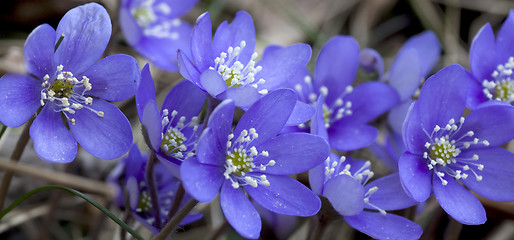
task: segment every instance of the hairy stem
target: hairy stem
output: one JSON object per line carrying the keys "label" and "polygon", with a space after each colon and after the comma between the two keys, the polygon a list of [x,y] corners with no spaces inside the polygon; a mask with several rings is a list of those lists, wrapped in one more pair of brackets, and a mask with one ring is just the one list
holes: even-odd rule
{"label": "hairy stem", "polygon": [[177,214],[162,228],[161,232],[154,237],[153,240],[164,240],[189,213],[195,207],[198,202],[196,199],[190,199]]}
{"label": "hairy stem", "polygon": [[156,156],[155,152],[152,151],[152,152],[149,157],[146,167],[146,179],[148,186],[152,203],[152,208],[155,216],[155,221],[157,228],[160,228],[162,222],[161,221],[160,207],[159,205],[158,198],[157,189],[155,185],[154,173],[154,169],[156,161]]}
{"label": "hairy stem", "polygon": [[180,183],[175,194],[175,197],[172,205],[166,219],[166,222],[170,221],[172,218],[177,212],[180,207],[180,203],[181,203],[185,195],[185,191],[183,187],[182,183]]}

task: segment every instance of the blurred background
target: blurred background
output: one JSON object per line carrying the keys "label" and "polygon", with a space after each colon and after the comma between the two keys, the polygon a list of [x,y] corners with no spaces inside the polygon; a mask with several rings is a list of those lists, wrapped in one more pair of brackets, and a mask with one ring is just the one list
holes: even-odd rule
{"label": "blurred background", "polygon": [[[434,71],[450,64],[458,63],[469,69],[468,52],[473,37],[484,24],[489,22],[496,33],[514,5],[514,1],[448,0],[202,0],[182,19],[192,24],[201,13],[209,11],[214,29],[224,20],[231,20],[237,11],[244,10],[251,14],[255,24],[257,39],[256,52],[260,53],[269,44],[288,45],[300,42],[309,43],[313,49],[313,62],[324,43],[331,37],[339,34],[350,35],[356,38],[362,48],[373,48],[381,54],[388,70],[398,50],[408,38],[427,29],[435,32],[441,42],[442,56]],[[0,239],[120,239],[119,227],[81,199],[69,195],[50,191],[37,194],[14,210],[15,214],[0,221]],[[23,50],[25,39],[34,28],[46,22],[55,28],[64,14],[72,8],[91,1],[73,0],[2,0],[0,4],[0,75],[10,72],[25,72]],[[59,171],[83,178],[62,180],[76,183],[85,192],[120,216],[124,213],[112,206],[111,197],[104,181],[117,160],[100,160],[81,150],[73,163],[61,165],[50,164],[38,159],[29,143],[21,159],[21,163],[47,171],[39,174],[29,171],[16,173],[9,194],[8,203],[36,187],[56,183],[50,176]],[[428,201],[426,208],[431,211],[417,222],[424,228],[423,239],[514,239],[514,203],[499,203],[483,200],[488,216],[486,224],[479,226],[462,226],[446,216],[435,201]],[[217,233],[216,229],[225,228],[218,209],[201,205],[199,210],[207,212],[206,219],[183,228],[175,236],[179,239],[241,239],[236,233],[230,230]],[[128,46],[120,30],[117,17],[119,2],[115,0],[95,1],[106,7],[111,17],[113,25],[113,34],[107,50],[108,54],[123,53],[136,57],[141,67],[147,62]],[[152,72],[161,101],[174,84],[182,79],[180,74],[161,71],[152,67]],[[353,231],[341,221],[337,221],[327,231],[323,239],[369,239],[366,235]],[[8,129],[0,141],[0,156],[2,161],[7,160],[23,128]],[[117,104],[132,122],[137,143],[142,143],[134,100],[132,99]],[[308,230],[307,225],[308,220],[298,219],[293,234],[289,239],[304,239]],[[79,182],[86,179],[94,180],[85,184]],[[267,235],[262,235],[262,239],[268,239]],[[140,225],[141,232],[146,233]]]}

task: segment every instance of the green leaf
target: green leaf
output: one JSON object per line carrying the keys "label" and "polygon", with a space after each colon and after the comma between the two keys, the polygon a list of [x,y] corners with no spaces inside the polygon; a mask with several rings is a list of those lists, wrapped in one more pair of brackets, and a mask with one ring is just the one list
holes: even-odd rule
{"label": "green leaf", "polygon": [[0,133],[0,139],[1,139],[5,132],[7,128],[8,127],[1,124],[0,125],[1,126]]}

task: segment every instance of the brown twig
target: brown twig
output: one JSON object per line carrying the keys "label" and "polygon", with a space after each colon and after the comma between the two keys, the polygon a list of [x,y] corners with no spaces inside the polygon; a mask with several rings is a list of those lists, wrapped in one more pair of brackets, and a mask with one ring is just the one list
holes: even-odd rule
{"label": "brown twig", "polygon": [[[35,114],[26,122],[22,133],[19,138],[13,151],[10,158],[9,162],[14,164],[19,161],[24,150],[30,138],[29,134],[31,125],[35,118]],[[3,208],[9,187],[13,176],[13,171],[7,170],[4,174],[0,187],[0,209],[4,209]]]}

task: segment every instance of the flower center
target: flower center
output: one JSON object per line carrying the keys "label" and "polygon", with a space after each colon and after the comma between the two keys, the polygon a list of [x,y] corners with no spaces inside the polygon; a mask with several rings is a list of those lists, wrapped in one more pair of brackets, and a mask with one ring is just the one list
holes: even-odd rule
{"label": "flower center", "polygon": [[152,211],[153,209],[152,203],[151,201],[151,197],[148,193],[147,191],[143,191],[140,195],[136,210],[136,212],[140,213],[143,212],[143,213]]}
{"label": "flower center", "polygon": [[507,63],[498,65],[496,70],[491,75],[494,80],[490,81],[486,80],[483,80],[482,85],[484,87],[483,91],[487,98],[491,100],[497,100],[502,101],[508,103],[514,103],[514,82],[512,78],[512,75],[514,67],[514,57],[510,57]]}
{"label": "flower center", "polygon": [[181,20],[177,18],[171,19],[167,16],[172,12],[171,8],[166,2],[161,2],[155,5],[154,6],[155,0],[144,0],[138,2],[134,4],[136,6],[131,8],[131,13],[134,17],[137,23],[143,30],[143,35],[159,38],[168,38],[173,40],[177,40],[180,36],[178,32],[172,30],[177,27],[181,25]]}
{"label": "flower center", "polygon": [[252,141],[258,137],[255,128],[250,128],[252,129],[242,131],[237,139],[235,139],[233,134],[228,135],[227,148],[227,153],[225,163],[225,169],[224,176],[231,181],[234,188],[238,188],[242,185],[249,185],[256,188],[258,185],[269,186],[270,184],[265,175],[256,173],[255,171],[265,171],[268,166],[275,166],[275,161],[270,159],[266,165],[261,164],[257,167],[254,162],[254,157],[260,155],[265,157],[269,157],[269,153],[266,151],[259,152],[255,146],[249,146]]}
{"label": "flower center", "polygon": [[374,176],[374,172],[370,171],[371,161],[366,161],[361,168],[352,173],[351,170],[351,163],[342,164],[346,161],[346,156],[342,156],[338,159],[333,159],[329,157],[325,161],[325,182],[334,177],[340,175],[344,174],[348,175],[361,182],[362,185],[364,185]]}
{"label": "flower center", "polygon": [[68,98],[73,94],[73,83],[67,81],[59,80],[55,80],[49,87],[49,91],[53,91],[55,93],[54,96],[54,97],[61,98],[63,97]]}
{"label": "flower center", "polygon": [[144,27],[148,26],[148,25],[156,20],[156,17],[151,6],[146,6],[148,5],[144,3],[151,2],[149,1],[144,1],[139,8],[135,8],[132,13],[137,22],[139,26]]}
{"label": "flower center", "polygon": [[[164,109],[162,119],[163,132],[162,136],[161,147],[164,153],[177,159],[181,160],[195,155],[194,151],[196,142],[195,140],[198,134],[198,117],[196,116],[192,117],[189,122],[186,123],[186,117],[184,116],[179,117],[177,121],[174,121],[178,114],[177,110],[173,110],[170,115],[168,109]],[[171,119],[168,117],[171,116]]]}
{"label": "flower center", "polygon": [[431,159],[435,159],[445,163],[448,164],[452,163],[456,157],[460,154],[461,150],[455,146],[455,140],[450,140],[449,141],[448,136],[445,136],[441,138],[435,138],[434,142],[429,150],[429,155]]}
{"label": "flower center", "polygon": [[[343,101],[344,97],[353,91],[353,87],[350,85],[345,88],[345,89],[333,103],[329,105],[325,102],[322,106],[323,116],[323,120],[326,128],[329,128],[333,123],[338,121],[344,117],[352,115],[354,113],[351,109],[352,105],[352,101]],[[308,93],[304,92],[304,90],[301,84],[295,84],[295,90],[300,98],[300,100],[313,106],[316,107],[316,103],[319,97],[314,91],[314,87],[310,76],[304,76],[304,82]],[[324,96],[326,98],[328,96],[329,90],[326,86],[321,86],[319,89],[319,94]],[[299,127],[302,128],[306,128],[305,124],[300,124]]]}
{"label": "flower center", "polygon": [[474,131],[469,131],[465,133],[460,133],[461,127],[465,120],[462,116],[457,124],[454,119],[450,119],[447,125],[443,128],[436,125],[430,135],[425,129],[424,132],[430,138],[429,142],[424,143],[427,150],[423,154],[423,158],[427,159],[429,170],[433,170],[435,174],[439,177],[443,185],[447,185],[447,180],[443,179],[447,175],[453,177],[457,180],[461,178],[466,179],[469,175],[462,171],[468,171],[475,175],[477,181],[481,181],[483,177],[476,172],[483,170],[484,165],[477,163],[479,160],[479,156],[475,153],[471,158],[460,156],[463,149],[467,149],[472,145],[482,144],[488,147],[489,143],[487,140],[480,141],[478,138],[472,138]]}
{"label": "flower center", "polygon": [[[228,48],[227,53],[223,52],[214,60],[215,66],[209,68],[216,71],[223,77],[223,78],[228,88],[234,88],[244,86],[250,86],[256,88],[260,85],[265,83],[265,80],[261,78],[256,82],[255,76],[258,72],[262,70],[262,67],[260,66],[255,67],[256,61],[254,60],[258,57],[258,53],[254,52],[251,57],[250,61],[244,66],[239,60],[239,55],[246,45],[246,41],[241,41],[240,46],[234,47],[236,48],[230,47]],[[258,92],[263,95],[268,93],[267,89],[263,89]]]}
{"label": "flower center", "polygon": [[70,71],[63,71],[63,65],[58,65],[55,74],[56,78],[52,81],[49,81],[50,77],[47,73],[43,79],[40,102],[42,106],[49,102],[53,103],[57,108],[56,112],[62,112],[71,123],[71,124],[75,124],[75,118],[69,116],[69,114],[74,114],[76,110],[84,108],[96,113],[100,117],[104,117],[104,112],[95,110],[88,106],[93,104],[93,98],[84,96],[85,92],[92,89],[92,85],[86,76],[82,76],[81,80],[76,79]]}

